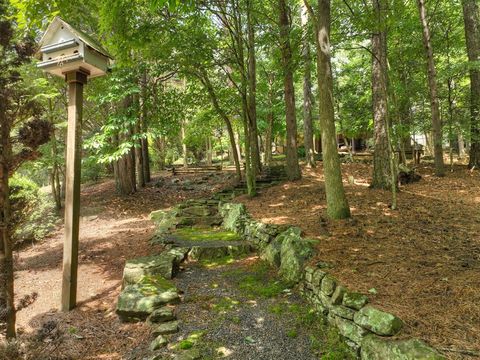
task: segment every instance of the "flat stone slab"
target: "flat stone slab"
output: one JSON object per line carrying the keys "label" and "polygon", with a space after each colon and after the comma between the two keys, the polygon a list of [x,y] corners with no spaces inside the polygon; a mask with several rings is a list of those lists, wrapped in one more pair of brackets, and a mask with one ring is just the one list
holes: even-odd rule
{"label": "flat stone slab", "polygon": [[152,334],[155,336],[166,335],[173,334],[179,331],[179,322],[177,321],[169,321],[171,322],[166,322],[156,326],[152,331]]}
{"label": "flat stone slab", "polygon": [[176,319],[176,317],[172,308],[165,306],[164,306],[153,311],[150,315],[147,320],[148,323],[153,324],[157,323],[161,323],[174,320]]}
{"label": "flat stone slab", "polygon": [[128,260],[125,265],[123,276],[123,286],[125,286],[137,283],[145,276],[158,275],[166,279],[172,279],[178,265],[178,254],[167,252],[158,255],[136,258],[137,259]]}
{"label": "flat stone slab", "polygon": [[226,256],[238,256],[248,254],[251,250],[251,243],[241,239],[236,233],[228,231],[221,231],[213,229],[195,228],[186,228],[180,229],[170,235],[166,239],[167,242],[175,247],[179,247],[183,249],[189,249],[188,258],[192,260],[204,260],[217,259]]}
{"label": "flat stone slab", "polygon": [[119,295],[116,311],[122,321],[140,321],[144,320],[157,309],[169,304],[176,304],[181,301],[176,288],[171,283],[164,279],[158,278],[146,278],[140,283],[126,286]]}
{"label": "flat stone slab", "polygon": [[396,316],[386,312],[382,311],[371,306],[365,306],[355,314],[354,319],[355,323],[379,335],[386,336],[390,336],[394,335],[399,332],[403,325],[402,321]]}
{"label": "flat stone slab", "polygon": [[361,346],[361,360],[402,360],[411,359],[434,360],[445,360],[445,357],[441,355],[433,349],[428,346],[423,342],[417,339],[401,340],[397,340],[387,339],[373,335],[369,335],[363,338]]}

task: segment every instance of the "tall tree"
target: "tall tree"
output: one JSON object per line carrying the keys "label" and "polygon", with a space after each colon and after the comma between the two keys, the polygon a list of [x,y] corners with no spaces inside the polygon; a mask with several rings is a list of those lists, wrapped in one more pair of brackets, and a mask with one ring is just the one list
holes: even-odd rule
{"label": "tall tree", "polygon": [[308,12],[305,6],[301,6],[301,19],[303,30],[303,34],[302,55],[304,68],[303,79],[303,110],[304,132],[304,142],[306,161],[307,166],[312,168],[316,166],[315,161],[313,145],[313,132],[312,109],[313,96],[312,91],[311,68],[312,64],[310,48],[310,28],[308,18]]}
{"label": "tall tree", "polygon": [[388,129],[388,110],[387,71],[387,39],[386,18],[387,4],[386,0],[373,0],[373,4],[375,27],[372,36],[372,97],[374,128],[374,148],[372,187],[386,189],[391,185],[390,160],[390,149]]}
{"label": "tall tree", "polygon": [[284,79],[284,92],[286,116],[286,171],[288,180],[293,181],[301,178],[301,173],[298,161],[297,146],[297,126],[296,119],[295,96],[293,72],[293,59],[290,41],[290,14],[291,12],[286,0],[278,0],[279,21],[280,31],[280,46],[282,61],[282,67]]}
{"label": "tall tree", "polygon": [[444,176],[445,174],[443,155],[443,147],[442,124],[440,116],[439,103],[437,85],[437,79],[436,70],[431,39],[431,35],[426,13],[425,0],[417,0],[417,2],[423,33],[423,40],[427,62],[428,82],[429,86],[433,134],[434,150],[435,172],[435,176]]}
{"label": "tall tree", "polygon": [[315,14],[311,5],[308,0],[303,0],[307,8],[314,25],[316,46],[317,64],[318,100],[320,122],[320,126],[322,134],[322,148],[327,206],[327,212],[328,216],[334,219],[341,219],[350,217],[350,210],[343,186],[341,170],[337,147],[334,114],[333,81],[331,62],[331,48],[330,39],[331,17],[331,4],[330,0],[318,0],[318,14]]}
{"label": "tall tree", "polygon": [[466,42],[468,58],[471,63],[470,68],[470,114],[471,142],[470,153],[469,168],[475,168],[480,169],[480,71],[478,67],[478,63],[480,59],[480,26],[478,1],[474,0],[462,0]]}

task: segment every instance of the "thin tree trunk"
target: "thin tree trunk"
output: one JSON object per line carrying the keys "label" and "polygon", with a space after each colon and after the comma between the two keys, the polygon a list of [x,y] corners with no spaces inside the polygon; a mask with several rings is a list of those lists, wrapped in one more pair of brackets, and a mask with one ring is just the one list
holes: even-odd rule
{"label": "thin tree trunk", "polygon": [[304,65],[303,84],[303,110],[304,132],[304,142],[306,161],[307,166],[313,168],[316,166],[314,154],[313,135],[312,110],[313,96],[312,92],[311,69],[312,59],[311,61],[310,42],[310,30],[308,18],[308,12],[304,5],[301,8],[301,18],[303,30],[303,41],[302,56]]}
{"label": "thin tree trunk", "polygon": [[294,84],[293,74],[292,53],[290,42],[290,30],[289,9],[286,0],[278,0],[280,35],[280,44],[284,82],[284,93],[286,116],[286,171],[288,180],[293,181],[301,178],[301,173],[298,161],[297,146],[297,129]]}
{"label": "thin tree trunk", "polygon": [[182,152],[183,158],[183,167],[186,168],[188,167],[188,156],[187,152],[188,152],[187,146],[185,142],[186,135],[185,132],[185,120],[182,120],[181,125],[181,135]]}
{"label": "thin tree trunk", "polygon": [[350,217],[350,211],[343,185],[340,163],[338,155],[334,116],[333,78],[331,64],[330,41],[330,28],[331,24],[330,5],[330,0],[318,0],[318,16],[316,19],[308,0],[303,0],[307,7],[311,18],[314,22],[317,60],[317,75],[319,98],[318,104],[319,108],[320,126],[322,134],[322,149],[325,183],[325,188],[327,204],[327,213],[330,218],[339,219]]}
{"label": "thin tree trunk", "polygon": [[[143,164],[144,160],[143,158],[142,143],[141,139],[139,139],[135,147],[135,160],[136,168],[137,186],[141,187],[145,187],[144,166]],[[137,136],[141,134],[140,118],[135,125],[135,133]]]}
{"label": "thin tree trunk", "polygon": [[150,160],[149,147],[148,138],[146,134],[148,133],[148,121],[147,98],[147,73],[146,68],[142,74],[141,84],[140,103],[140,126],[141,130],[145,135],[141,140],[141,146],[143,162],[142,163],[143,167],[143,171],[144,181],[147,183],[151,181]]}
{"label": "thin tree trunk", "polygon": [[159,160],[158,162],[159,170],[164,170],[165,168],[166,147],[166,141],[165,137],[162,135],[156,138],[154,143],[157,151]]}
{"label": "thin tree trunk", "polygon": [[229,118],[223,109],[220,105],[212,84],[209,79],[207,74],[203,73],[204,74],[196,74],[206,89],[211,101],[214,108],[226,125],[234,160],[236,171],[237,180],[240,181],[242,177],[241,172],[241,168],[240,161],[241,153],[237,145],[240,140],[236,141],[235,134],[231,122]]}
{"label": "thin tree trunk", "polygon": [[465,145],[463,136],[461,128],[459,128],[457,129],[458,135],[457,133],[458,145],[458,153],[459,159],[463,159],[465,155]]}
{"label": "thin tree trunk", "polygon": [[254,23],[252,17],[253,7],[253,0],[247,0],[247,21],[248,43],[248,110],[249,128],[252,157],[252,165],[255,169],[255,173],[259,173],[261,170],[260,154],[258,140],[257,118],[256,101],[256,89],[257,85],[256,74],[256,65],[255,42],[255,34]]}
{"label": "thin tree trunk", "polygon": [[442,127],[439,108],[439,104],[436,79],[436,71],[431,40],[430,30],[428,25],[424,0],[417,0],[421,22],[423,30],[423,41],[425,49],[425,55],[427,59],[428,79],[429,84],[432,119],[433,140],[434,150],[435,172],[436,176],[444,176],[445,174],[443,155],[443,146]]}
{"label": "thin tree trunk", "polygon": [[373,174],[371,186],[373,188],[387,189],[391,186],[390,155],[390,147],[388,135],[388,113],[387,64],[387,44],[386,21],[386,5],[384,0],[373,0],[376,28],[373,33],[372,38],[372,96],[374,127],[374,139]]}
{"label": "thin tree trunk", "polygon": [[212,147],[211,140],[210,136],[207,136],[206,143],[207,160],[207,164],[208,166],[212,166],[213,159],[212,158],[213,156],[212,151]]}
{"label": "thin tree trunk", "polygon": [[[469,169],[473,168],[480,169],[480,72],[477,67],[470,67],[470,85],[471,89],[470,100],[470,114],[471,141],[470,152]],[[474,0],[462,0],[464,18],[466,43],[469,62],[478,62],[480,59],[480,26],[478,1]]]}
{"label": "thin tree trunk", "polygon": [[14,300],[14,282],[13,263],[10,222],[9,177],[9,163],[11,158],[10,125],[9,121],[6,117],[5,101],[2,95],[0,98],[0,322],[6,324],[6,338],[15,338],[15,324],[16,318]]}

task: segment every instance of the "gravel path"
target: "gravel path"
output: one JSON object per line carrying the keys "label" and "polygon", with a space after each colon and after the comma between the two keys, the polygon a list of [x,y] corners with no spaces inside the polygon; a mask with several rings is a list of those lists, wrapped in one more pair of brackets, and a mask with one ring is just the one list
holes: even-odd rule
{"label": "gravel path", "polygon": [[[243,360],[253,359],[258,360],[308,360],[317,358],[311,350],[309,335],[298,321],[298,317],[283,310],[293,307],[307,312],[306,304],[294,293],[287,291],[276,293],[274,297],[254,296],[243,288],[240,279],[254,276],[259,261],[250,259],[219,267],[207,268],[193,263],[186,265],[185,271],[181,272],[175,280],[178,288],[184,292],[184,301],[176,307],[177,316],[180,321],[180,332],[170,337],[170,345],[183,340],[193,333],[200,331],[204,332],[195,347],[199,349],[203,359],[214,359],[223,358]],[[165,359],[175,358],[175,354],[181,353],[181,350],[174,350],[165,348],[161,353]],[[271,279],[270,284],[274,284],[275,279]]]}

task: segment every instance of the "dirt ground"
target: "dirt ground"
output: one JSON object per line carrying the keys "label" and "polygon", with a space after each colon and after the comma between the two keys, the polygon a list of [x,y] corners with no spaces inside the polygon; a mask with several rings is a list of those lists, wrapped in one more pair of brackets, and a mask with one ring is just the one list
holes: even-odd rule
{"label": "dirt ground", "polygon": [[[331,221],[326,218],[325,209],[326,204],[322,169],[303,170],[304,178],[294,183],[286,183],[263,190],[257,198],[249,199],[244,196],[238,199],[246,205],[253,216],[263,222],[296,225],[302,228],[306,236],[320,240],[316,259],[312,263],[321,260],[334,264],[334,273],[340,281],[352,289],[368,294],[372,303],[401,317],[406,322],[402,336],[417,336],[443,351],[451,359],[469,359],[480,358],[480,173],[461,166],[456,167],[443,178],[434,178],[432,166],[421,166],[418,170],[422,177],[420,182],[403,186],[398,196],[399,210],[393,211],[389,208],[392,195],[387,191],[369,189],[371,166],[363,164],[342,164],[346,190],[352,213],[352,219],[341,221]],[[353,185],[345,182],[351,175],[354,179]]]}
{"label": "dirt ground", "polygon": [[126,259],[147,255],[157,251],[148,242],[154,231],[153,225],[147,218],[151,211],[169,207],[186,199],[205,197],[225,186],[230,180],[223,175],[210,177],[172,176],[164,174],[155,178],[149,186],[130,196],[118,197],[112,180],[82,188],[82,212],[80,241],[78,291],[78,308],[68,313],[58,312],[60,302],[63,230],[61,226],[54,235],[43,242],[17,252],[15,262],[15,292],[20,309],[17,314],[17,323],[20,343],[32,354],[29,359],[127,359],[131,351],[145,342],[149,332],[143,324],[121,324],[114,311],[121,284],[122,272]]}

